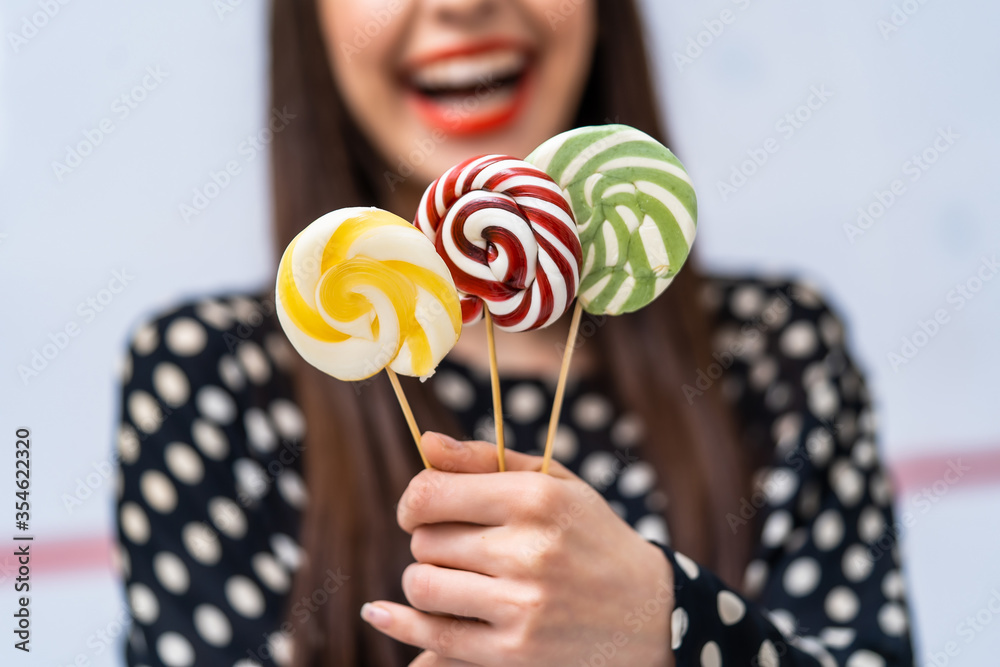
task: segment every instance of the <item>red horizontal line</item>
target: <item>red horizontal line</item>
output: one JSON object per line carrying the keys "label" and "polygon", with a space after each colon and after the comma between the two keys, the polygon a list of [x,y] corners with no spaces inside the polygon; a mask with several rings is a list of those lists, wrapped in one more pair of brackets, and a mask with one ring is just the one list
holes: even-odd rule
{"label": "red horizontal line", "polygon": [[[52,540],[44,537],[30,542],[11,542],[15,546],[0,558],[0,585],[16,577],[19,565],[13,551],[19,545],[30,544],[30,559],[31,575],[53,575],[92,570],[104,570],[110,574],[113,569],[115,541],[110,534]],[[962,487],[994,485],[1000,483],[1000,448],[936,454],[890,462],[888,466],[895,483],[895,492],[900,496],[915,492],[924,487],[932,487],[934,483],[945,479],[945,473],[960,466],[968,467],[951,487]],[[950,474],[948,479],[954,479],[954,474]]]}

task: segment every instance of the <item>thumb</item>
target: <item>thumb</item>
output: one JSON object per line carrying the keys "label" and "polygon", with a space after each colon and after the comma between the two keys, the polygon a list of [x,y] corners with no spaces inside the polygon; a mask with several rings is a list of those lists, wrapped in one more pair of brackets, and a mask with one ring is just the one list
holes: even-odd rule
{"label": "thumb", "polygon": [[[461,473],[498,473],[498,449],[494,444],[480,441],[459,441],[444,434],[429,431],[422,434],[421,447],[433,467],[441,471]],[[542,464],[542,457],[506,450],[505,455],[506,470],[511,471],[540,471]],[[553,461],[549,469],[553,476],[563,478],[573,476],[560,463]]]}

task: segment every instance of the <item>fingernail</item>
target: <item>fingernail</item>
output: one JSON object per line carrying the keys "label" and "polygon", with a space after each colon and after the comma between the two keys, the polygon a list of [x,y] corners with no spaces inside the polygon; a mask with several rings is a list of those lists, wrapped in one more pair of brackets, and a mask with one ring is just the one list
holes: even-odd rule
{"label": "fingernail", "polygon": [[362,619],[374,626],[380,628],[386,628],[390,625],[392,618],[391,614],[387,611],[370,603],[365,603],[362,607],[360,612]]}
{"label": "fingernail", "polygon": [[435,433],[443,447],[454,451],[464,449],[464,443],[442,433]]}

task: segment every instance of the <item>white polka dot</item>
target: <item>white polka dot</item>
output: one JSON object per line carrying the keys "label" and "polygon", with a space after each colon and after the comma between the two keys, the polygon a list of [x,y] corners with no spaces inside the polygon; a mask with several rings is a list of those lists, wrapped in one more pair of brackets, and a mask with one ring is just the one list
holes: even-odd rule
{"label": "white polka dot", "polygon": [[156,643],[157,653],[161,661],[169,667],[188,667],[194,664],[195,654],[193,647],[183,636],[175,632],[166,632],[160,636]]}
{"label": "white polka dot", "polygon": [[236,416],[237,409],[232,396],[217,386],[209,385],[198,390],[195,401],[198,409],[201,414],[218,424],[230,424]]}
{"label": "white polka dot", "polygon": [[201,352],[205,347],[207,335],[203,326],[195,320],[187,317],[183,317],[175,320],[167,329],[165,333],[165,341],[168,349],[178,356],[192,356]]}
{"label": "white polka dot", "polygon": [[618,487],[621,494],[625,497],[637,497],[646,494],[652,489],[656,482],[656,473],[654,468],[650,464],[643,462],[638,462],[629,466],[622,474],[619,480]]}
{"label": "white polka dot", "polygon": [[723,623],[728,626],[736,624],[744,617],[746,609],[742,600],[735,594],[729,591],[723,590],[717,595],[717,607],[719,616]]}
{"label": "white polka dot", "polygon": [[220,360],[218,366],[218,372],[223,382],[231,391],[236,392],[241,391],[246,385],[246,378],[243,372],[235,358],[229,355],[224,355]]}
{"label": "white polka dot", "polygon": [[[573,460],[576,456],[578,452],[578,441],[576,433],[568,426],[564,424],[558,425],[553,443],[553,457],[562,462],[568,462]],[[547,429],[539,429],[537,435],[536,443],[539,450],[543,452],[547,435]]]}
{"label": "white polka dot", "polygon": [[524,423],[529,423],[539,418],[542,414],[546,406],[545,396],[537,386],[529,383],[520,383],[508,391],[503,403],[505,410],[512,419]]}
{"label": "white polka dot", "polygon": [[225,497],[216,497],[209,501],[208,510],[210,518],[214,526],[223,534],[233,539],[241,539],[247,533],[247,521],[243,512],[233,500]]}
{"label": "white polka dot", "polygon": [[765,298],[763,292],[759,287],[751,285],[747,285],[736,288],[730,298],[730,305],[733,313],[738,317],[744,319],[749,320],[759,315],[764,308]]}
{"label": "white polka dot", "polygon": [[806,449],[810,459],[815,466],[819,468],[826,466],[832,457],[835,449],[835,445],[833,437],[827,429],[823,427],[818,427],[809,432],[806,441]]}
{"label": "white polka dot", "polygon": [[891,485],[887,477],[881,473],[873,474],[870,484],[870,494],[875,504],[881,507],[888,506],[892,498],[892,490]]}
{"label": "white polka dot", "polygon": [[144,511],[135,502],[126,502],[121,506],[120,515],[120,522],[121,528],[126,537],[132,542],[136,544],[145,544],[148,540],[150,536],[150,525],[147,517]]}
{"label": "white polka dot", "polygon": [[148,392],[137,390],[130,393],[127,404],[129,415],[136,426],[146,433],[155,433],[163,422],[163,416],[158,402]]}
{"label": "white polka dot", "polygon": [[822,500],[821,489],[818,483],[813,481],[806,484],[799,493],[798,504],[798,513],[801,518],[806,519],[810,519],[815,516],[819,509]]}
{"label": "white polka dot", "polygon": [[141,450],[140,442],[136,430],[130,425],[126,424],[122,424],[119,429],[118,436],[118,450],[121,461],[126,464],[132,464],[138,460]]}
{"label": "white polka dot", "polygon": [[721,652],[717,643],[713,641],[708,641],[702,649],[700,656],[700,662],[702,667],[721,667]]}
{"label": "white polka dot", "polygon": [[145,585],[141,583],[134,583],[128,587],[128,592],[129,602],[133,614],[138,621],[146,625],[149,625],[156,621],[159,615],[159,603],[153,591]]}
{"label": "white polka dot", "polygon": [[843,586],[839,586],[830,591],[825,600],[824,608],[828,617],[833,621],[837,623],[846,623],[854,619],[859,609],[859,601],[856,594],[849,588]]}
{"label": "white polka dot", "polygon": [[795,412],[790,412],[776,419],[772,428],[772,435],[776,442],[776,446],[783,451],[787,451],[797,446],[802,430],[802,414]]}
{"label": "white polka dot", "polygon": [[825,344],[830,347],[834,347],[843,343],[843,327],[837,318],[826,312],[819,320],[819,326],[820,334]]}
{"label": "white polka dot", "polygon": [[268,553],[261,552],[253,556],[251,560],[252,567],[258,579],[270,589],[277,593],[285,593],[290,589],[291,579],[285,568],[279,563],[275,557]]}
{"label": "white polka dot", "polygon": [[182,541],[189,554],[197,561],[206,565],[215,565],[220,560],[222,552],[221,546],[216,532],[205,523],[199,522],[187,523],[182,530]]}
{"label": "white polka dot", "polygon": [[236,349],[236,354],[248,377],[254,383],[260,385],[265,383],[271,378],[271,369],[269,361],[260,346],[252,341],[245,341]]}
{"label": "white polka dot", "polygon": [[273,551],[281,563],[289,569],[293,571],[297,570],[301,564],[302,560],[302,554],[301,549],[297,543],[289,536],[281,533],[277,533],[271,536],[270,543]]}
{"label": "white polka dot", "polygon": [[663,545],[669,545],[669,536],[667,526],[665,520],[659,515],[650,514],[641,518],[636,522],[635,527],[636,531],[645,539]]}
{"label": "white polka dot", "polygon": [[190,578],[187,568],[178,556],[170,552],[159,552],[153,559],[153,567],[155,576],[162,586],[169,592],[179,595],[187,591],[190,583]]}
{"label": "white polka dot", "polygon": [[475,390],[466,378],[453,371],[442,371],[435,374],[433,381],[433,388],[438,397],[445,405],[453,410],[460,411],[470,409],[475,399]]}
{"label": "white polka dot", "polygon": [[279,632],[271,634],[268,638],[268,643],[273,657],[279,666],[284,667],[290,664],[292,659],[292,649],[293,645],[288,636]]}
{"label": "white polka dot", "polygon": [[292,347],[285,339],[283,335],[276,333],[271,333],[265,339],[265,348],[268,354],[277,366],[285,370],[291,370],[294,365],[296,356]]}
{"label": "white polka dot", "polygon": [[807,389],[818,383],[829,381],[829,370],[823,361],[816,361],[808,365],[802,375],[802,383]]}
{"label": "white polka dot", "polygon": [[764,585],[766,584],[769,571],[767,564],[761,560],[753,560],[748,565],[745,571],[743,588],[745,593],[749,597],[757,597],[763,589]]}
{"label": "white polka dot", "polygon": [[190,485],[196,484],[202,480],[204,475],[204,465],[201,458],[193,448],[184,443],[176,442],[170,444],[165,448],[164,457],[167,468],[175,478],[184,483]]}
{"label": "white polka dot", "polygon": [[307,500],[307,492],[306,487],[301,477],[296,471],[289,469],[284,469],[277,479],[277,488],[282,497],[291,505],[297,509],[301,509],[305,507]]}
{"label": "white polka dot", "polygon": [[906,631],[907,625],[907,615],[903,607],[899,603],[891,602],[882,606],[878,615],[878,622],[880,627],[887,635],[894,636],[900,636]]}
{"label": "white polka dot", "polygon": [[832,464],[830,471],[830,476],[832,485],[837,496],[845,506],[852,507],[859,502],[864,492],[864,479],[862,474],[845,459],[839,459]]}
{"label": "white polka dot", "polygon": [[762,643],[758,652],[757,661],[759,667],[779,667],[779,657],[775,646],[770,640],[765,639]]}
{"label": "white polka dot", "polygon": [[821,574],[820,566],[815,559],[808,557],[801,557],[791,563],[784,574],[783,581],[786,592],[793,597],[801,597],[809,594],[815,589],[819,582]]}
{"label": "white polka dot", "polygon": [[195,627],[199,635],[209,644],[216,647],[223,647],[228,645],[232,638],[232,628],[230,622],[221,610],[211,604],[202,604],[195,608],[193,617]]}
{"label": "white polka dot", "polygon": [[640,417],[637,415],[629,413],[618,418],[612,426],[610,434],[612,442],[615,446],[622,448],[634,447],[640,445],[645,433],[644,425]]}
{"label": "white polka dot", "polygon": [[775,627],[784,637],[794,637],[797,633],[797,620],[790,612],[784,609],[775,609],[767,613],[769,619]]}
{"label": "white polka dot", "polygon": [[886,526],[885,520],[882,512],[879,508],[872,506],[867,506],[860,514],[858,525],[859,535],[864,542],[872,543],[882,536],[885,530]]}
{"label": "white polka dot", "polygon": [[779,506],[791,499],[798,487],[799,481],[798,475],[790,469],[781,467],[774,470],[769,474],[764,484],[764,490],[770,504],[775,506]]}
{"label": "white polka dot", "polygon": [[284,399],[278,399],[271,403],[269,411],[279,433],[283,439],[291,441],[299,441],[305,436],[305,419],[300,409],[291,401]]}
{"label": "white polka dot", "polygon": [[152,379],[154,388],[164,403],[172,407],[178,407],[182,405],[188,400],[190,393],[190,387],[187,376],[177,365],[169,362],[162,362],[154,368]]}
{"label": "white polka dot", "polygon": [[834,627],[823,628],[819,635],[820,641],[831,648],[843,650],[849,646],[854,640],[857,632],[852,628]]}
{"label": "white polka dot", "polygon": [[791,310],[787,302],[779,296],[775,296],[769,302],[761,316],[762,321],[773,329],[777,329],[785,325],[789,318]]}
{"label": "white polka dot", "polygon": [[782,333],[779,343],[782,351],[787,355],[794,358],[804,358],[813,354],[817,348],[817,332],[814,325],[807,321],[800,321],[792,324]]}
{"label": "white polka dot", "polygon": [[227,437],[219,427],[203,419],[195,419],[192,426],[192,436],[195,444],[204,455],[215,460],[223,460],[229,452],[229,445]]}
{"label": "white polka dot", "polygon": [[134,370],[134,359],[132,354],[125,354],[121,359],[119,363],[119,370],[118,372],[121,384],[127,384],[132,378]]}
{"label": "white polka dot", "polygon": [[811,309],[820,309],[823,305],[817,289],[812,285],[805,283],[796,283],[790,287],[789,291],[795,301],[804,306]]}
{"label": "white polka dot", "polygon": [[226,599],[235,611],[246,618],[258,618],[263,614],[265,607],[265,600],[259,588],[249,579],[240,575],[229,578],[225,585],[225,591]]}
{"label": "white polka dot", "polygon": [[597,451],[590,454],[584,459],[580,469],[581,477],[597,489],[602,490],[615,480],[619,463],[615,456],[605,451]]}
{"label": "white polka dot", "polygon": [[241,322],[250,326],[255,327],[259,326],[263,321],[263,316],[260,306],[256,301],[240,296],[234,296],[229,299],[229,303],[237,318]]}
{"label": "white polka dot", "polygon": [[815,521],[813,528],[813,539],[817,547],[823,551],[828,551],[840,544],[844,534],[844,525],[838,510],[831,509],[822,513]]}
{"label": "white polka dot", "polygon": [[775,547],[781,544],[786,538],[791,531],[793,524],[793,517],[789,512],[782,510],[775,512],[769,516],[764,525],[762,531],[761,540],[764,545],[768,547]]}
{"label": "white polka dot", "polygon": [[687,577],[693,580],[698,578],[700,571],[698,566],[694,561],[684,554],[675,551],[674,556],[677,563]]}
{"label": "white polka dot", "polygon": [[682,608],[676,606],[671,615],[671,646],[674,651],[679,648],[687,631],[689,624],[689,618],[687,612]]}
{"label": "white polka dot", "polygon": [[777,363],[772,357],[763,357],[752,364],[749,374],[749,379],[751,384],[755,389],[760,390],[772,384],[777,376],[779,368]]}
{"label": "white polka dot", "polygon": [[885,667],[885,662],[883,658],[875,653],[866,649],[862,649],[852,654],[848,659],[845,667]]}
{"label": "white polka dot", "polygon": [[867,470],[872,468],[876,464],[878,459],[876,447],[874,443],[869,439],[863,438],[857,441],[851,451],[852,460],[859,468]]}
{"label": "white polka dot", "polygon": [[250,446],[262,453],[268,453],[274,450],[278,444],[278,438],[266,414],[260,408],[249,408],[244,415],[244,424]]}
{"label": "white polka dot", "polygon": [[134,351],[141,356],[145,356],[155,350],[159,343],[159,335],[155,325],[149,324],[141,328],[135,333],[132,343]]}
{"label": "white polka dot", "polygon": [[255,661],[248,659],[242,659],[233,665],[233,667],[261,667],[259,663]]}
{"label": "white polka dot", "polygon": [[787,407],[791,398],[792,392],[791,388],[788,383],[779,382],[771,386],[767,391],[765,395],[765,406],[774,413]]}
{"label": "white polka dot", "polygon": [[814,385],[807,390],[807,400],[810,410],[818,417],[822,419],[828,419],[833,417],[836,413],[840,406],[840,400],[836,389],[830,382],[822,382]]}
{"label": "white polka dot", "polygon": [[582,429],[594,430],[607,427],[613,417],[613,410],[611,405],[605,397],[595,394],[587,394],[577,399],[571,410],[574,422]]}
{"label": "white polka dot", "polygon": [[217,301],[213,300],[207,300],[202,302],[195,307],[195,312],[200,319],[217,329],[223,331],[230,329],[234,324],[233,313],[228,307]]}
{"label": "white polka dot", "polygon": [[901,574],[898,570],[892,570],[884,577],[881,588],[883,593],[888,599],[895,600],[901,600],[905,593],[905,583]]}
{"label": "white polka dot", "polygon": [[143,497],[148,505],[160,513],[170,513],[177,507],[177,494],[175,488],[166,475],[156,470],[150,470],[143,473],[140,479],[140,489]]}
{"label": "white polka dot", "polygon": [[270,481],[265,471],[256,461],[246,458],[241,458],[234,462],[233,467],[238,492],[252,499],[258,499],[264,496],[268,489]]}
{"label": "white polka dot", "polygon": [[867,578],[871,573],[875,564],[869,550],[865,545],[856,544],[847,548],[844,553],[842,560],[842,567],[845,577],[850,581],[855,582],[859,582]]}

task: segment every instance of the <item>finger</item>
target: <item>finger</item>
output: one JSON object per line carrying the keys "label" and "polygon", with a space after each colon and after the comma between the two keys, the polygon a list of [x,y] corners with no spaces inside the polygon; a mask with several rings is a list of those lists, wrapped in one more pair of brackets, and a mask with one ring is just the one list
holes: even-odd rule
{"label": "finger", "polygon": [[472,663],[455,659],[442,657],[430,651],[424,651],[411,663],[409,667],[480,667]]}
{"label": "finger", "polygon": [[499,580],[474,572],[445,568],[423,563],[413,563],[405,569],[402,578],[402,588],[406,598],[414,608],[430,613],[480,619],[487,622],[494,620],[501,608],[504,597]]}
{"label": "finger", "polygon": [[510,532],[503,526],[479,526],[457,523],[443,523],[417,526],[414,530],[410,543],[411,553],[416,561],[442,567],[480,573],[489,576],[499,576],[509,572],[511,560],[509,552]]}
{"label": "finger", "polygon": [[441,657],[481,664],[483,657],[493,650],[493,634],[487,624],[474,620],[432,615],[403,605],[386,601],[366,604],[362,609],[362,617],[380,632],[401,642],[431,651]]}
{"label": "finger", "polygon": [[[496,446],[490,443],[477,441],[459,441],[443,434],[432,432],[424,432],[421,441],[421,447],[434,468],[448,472],[475,473],[487,473],[498,472],[498,454]],[[506,470],[511,471],[540,471],[542,464],[542,458],[508,450],[505,454]],[[554,460],[550,466],[550,474],[556,477],[574,477],[567,469]]]}
{"label": "finger", "polygon": [[427,524],[457,522],[491,526],[503,525],[516,515],[525,519],[551,511],[547,504],[558,496],[558,487],[568,481],[530,472],[510,472],[478,475],[449,473],[438,470],[423,470],[410,481],[397,506],[397,521],[405,531],[411,533],[416,526]]}

